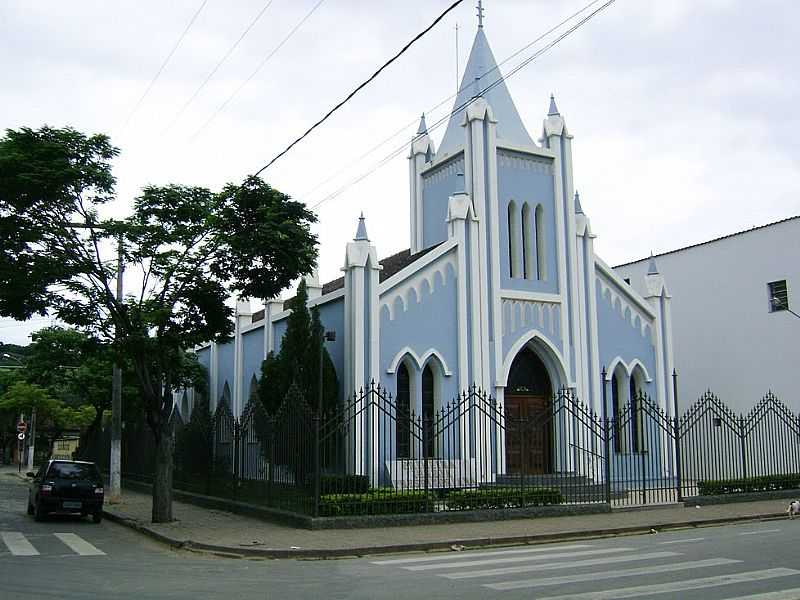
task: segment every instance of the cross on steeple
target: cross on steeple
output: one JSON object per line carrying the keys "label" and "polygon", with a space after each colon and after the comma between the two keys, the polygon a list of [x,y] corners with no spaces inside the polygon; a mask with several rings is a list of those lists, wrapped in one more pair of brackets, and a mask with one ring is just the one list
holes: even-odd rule
{"label": "cross on steeple", "polygon": [[479,28],[483,29],[483,24],[484,10],[482,6],[482,0],[478,0],[478,2],[476,8],[477,8],[478,24]]}

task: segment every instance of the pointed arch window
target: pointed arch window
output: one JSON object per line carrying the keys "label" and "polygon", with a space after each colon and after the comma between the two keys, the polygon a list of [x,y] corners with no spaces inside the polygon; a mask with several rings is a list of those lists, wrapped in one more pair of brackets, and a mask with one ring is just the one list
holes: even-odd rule
{"label": "pointed arch window", "polygon": [[435,447],[434,440],[435,396],[435,377],[434,372],[429,362],[425,367],[422,376],[422,410],[423,458],[433,458]]}
{"label": "pointed arch window", "polygon": [[522,208],[522,241],[523,249],[522,253],[523,257],[523,277],[526,279],[533,279],[533,273],[532,269],[534,264],[533,247],[533,240],[534,230],[532,224],[532,219],[531,210],[529,205],[526,201]]}
{"label": "pointed arch window", "polygon": [[515,278],[520,276],[520,266],[518,242],[519,238],[519,217],[516,203],[513,200],[509,202],[507,210],[508,230],[508,237],[509,265],[510,277]]}
{"label": "pointed arch window", "polygon": [[612,403],[613,425],[614,451],[620,454],[622,446],[620,436],[621,427],[620,426],[620,420],[621,412],[620,407],[619,390],[617,376],[613,375],[611,379],[611,393]]}
{"label": "pointed arch window", "polygon": [[631,413],[631,430],[632,452],[642,452],[645,450],[644,445],[644,415],[643,411],[644,393],[640,375],[636,368],[630,378],[629,391],[630,395]]}
{"label": "pointed arch window", "polygon": [[536,207],[534,216],[535,226],[536,252],[535,250],[536,270],[536,279],[543,281],[547,280],[545,248],[544,217],[544,211],[542,205],[538,204]]}
{"label": "pointed arch window", "polygon": [[396,409],[395,422],[396,448],[396,457],[399,459],[410,458],[411,415],[410,410],[410,378],[407,366],[402,361],[397,371]]}

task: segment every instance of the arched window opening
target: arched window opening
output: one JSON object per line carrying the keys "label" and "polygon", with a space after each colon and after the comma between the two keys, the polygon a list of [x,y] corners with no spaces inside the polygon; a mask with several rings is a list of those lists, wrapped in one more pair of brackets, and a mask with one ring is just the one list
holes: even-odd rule
{"label": "arched window opening", "polygon": [[626,429],[630,419],[630,413],[627,407],[627,384],[626,379],[627,375],[621,365],[618,365],[613,374],[611,380],[611,393],[612,403],[613,425],[614,451],[617,453],[623,453],[628,452],[628,437]]}
{"label": "arched window opening", "polygon": [[613,425],[614,449],[616,453],[621,453],[620,427],[619,423],[620,417],[619,394],[617,379],[618,378],[614,375],[611,380],[611,393],[612,403]]}
{"label": "arched window opening", "polygon": [[434,373],[430,363],[424,367],[422,378],[422,401],[423,441],[423,458],[434,458],[434,430],[435,408],[435,386]]}
{"label": "arched window opening", "polygon": [[534,217],[535,221],[536,253],[536,278],[541,281],[547,280],[545,247],[544,220],[543,208],[540,203],[536,208]]}
{"label": "arched window opening", "polygon": [[534,262],[532,236],[534,235],[534,230],[532,226],[530,207],[527,202],[523,204],[522,213],[522,224],[523,266],[523,277],[526,279],[533,279],[533,268]]}
{"label": "arched window opening", "polygon": [[396,421],[395,425],[396,445],[396,457],[399,459],[410,458],[411,454],[410,449],[411,422],[410,405],[410,378],[406,363],[401,363],[397,371],[396,410]]}
{"label": "arched window opening", "polygon": [[248,403],[252,402],[256,402],[258,398],[258,381],[254,373],[254,375],[251,378],[249,389],[248,399]]}
{"label": "arched window opening", "polygon": [[632,452],[644,452],[644,411],[643,407],[644,393],[639,374],[635,370],[634,373],[630,378],[629,390],[630,396],[631,414],[631,430]]}
{"label": "arched window opening", "polygon": [[508,229],[509,273],[510,271],[510,277],[514,278],[519,277],[520,273],[519,254],[518,243],[519,229],[518,214],[515,202],[513,200],[509,202],[507,211]]}
{"label": "arched window opening", "polygon": [[225,404],[229,408],[231,408],[231,394],[229,385],[227,381],[224,383],[222,395],[220,400],[220,404]]}

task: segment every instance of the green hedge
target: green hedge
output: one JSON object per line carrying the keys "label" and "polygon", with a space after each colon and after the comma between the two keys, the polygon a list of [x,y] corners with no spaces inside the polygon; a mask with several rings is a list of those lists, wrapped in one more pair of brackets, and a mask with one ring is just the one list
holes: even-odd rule
{"label": "green hedge", "polygon": [[778,475],[762,476],[743,479],[710,480],[698,481],[698,495],[718,495],[772,491],[788,489],[800,488],[800,474],[789,474],[787,475]]}
{"label": "green hedge", "polygon": [[424,492],[403,492],[375,490],[360,494],[329,494],[320,496],[320,516],[346,516],[376,514],[397,514],[427,512],[431,511],[433,506],[433,496]]}
{"label": "green hedge", "polygon": [[509,508],[558,504],[563,503],[563,497],[559,490],[550,488],[530,488],[493,487],[471,490],[455,491],[448,494],[446,500],[448,507],[452,510],[467,510]]}
{"label": "green hedge", "polygon": [[350,475],[337,474],[333,475],[320,475],[320,492],[323,495],[338,494],[363,494],[369,492],[369,477],[364,475]]}

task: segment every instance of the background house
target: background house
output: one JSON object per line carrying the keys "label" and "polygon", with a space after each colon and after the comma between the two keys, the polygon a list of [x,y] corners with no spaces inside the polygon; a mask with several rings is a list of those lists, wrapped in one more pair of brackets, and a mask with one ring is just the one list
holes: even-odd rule
{"label": "background house", "polygon": [[[709,388],[736,412],[748,411],[770,390],[795,412],[800,411],[800,319],[785,308],[800,314],[800,215],[780,221],[655,256],[658,271],[665,277],[672,297],[673,348],[676,368],[679,374],[679,406],[684,410]],[[614,267],[616,272],[638,290],[648,269],[649,258]]]}

